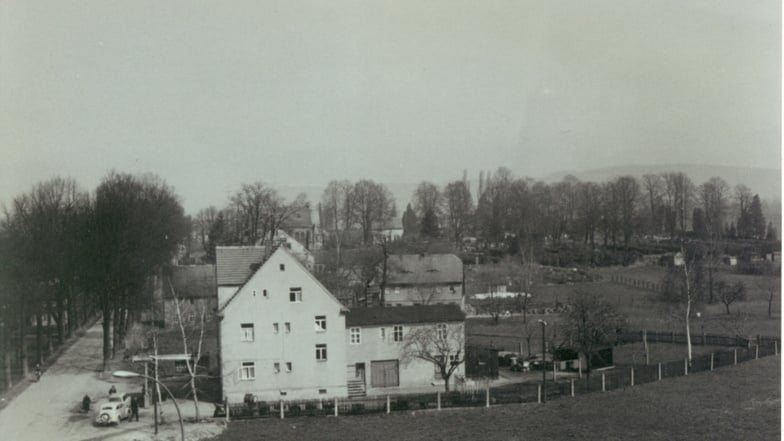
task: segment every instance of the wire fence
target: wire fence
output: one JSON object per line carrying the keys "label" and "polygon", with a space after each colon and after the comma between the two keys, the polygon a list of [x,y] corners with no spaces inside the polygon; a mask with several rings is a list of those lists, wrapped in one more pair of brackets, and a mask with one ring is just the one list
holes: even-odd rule
{"label": "wire fence", "polygon": [[[651,364],[619,365],[609,369],[589,373],[578,377],[574,373],[562,374],[561,378],[554,381],[550,372],[546,383],[514,383],[493,387],[473,387],[455,391],[417,394],[379,396],[347,399],[264,401],[249,403],[226,404],[229,419],[268,418],[285,418],[307,416],[334,416],[390,413],[394,411],[435,410],[466,407],[489,407],[493,405],[520,403],[533,403],[562,398],[621,389],[735,365],[764,357],[778,354],[780,342],[779,338],[761,337],[743,347],[735,347],[693,357],[690,363],[686,359],[682,360]],[[736,337],[727,337],[727,342]]]}

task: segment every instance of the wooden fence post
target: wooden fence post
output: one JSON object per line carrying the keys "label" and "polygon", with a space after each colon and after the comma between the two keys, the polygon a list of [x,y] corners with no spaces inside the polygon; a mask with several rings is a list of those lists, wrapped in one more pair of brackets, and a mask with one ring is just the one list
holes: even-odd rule
{"label": "wooden fence post", "polygon": [[658,381],[661,381],[662,379],[662,367],[661,363],[658,363]]}
{"label": "wooden fence post", "polygon": [[571,397],[574,397],[575,395],[575,383],[574,379],[571,379],[570,382],[570,393]]}
{"label": "wooden fence post", "polygon": [[630,385],[633,387],[635,385],[634,376],[634,369],[632,366],[630,369]]}
{"label": "wooden fence post", "polygon": [[684,359],[684,376],[687,376],[688,374],[688,359]]}
{"label": "wooden fence post", "polygon": [[390,396],[388,394],[386,397],[386,413],[389,414],[390,414],[391,410],[390,400]]}
{"label": "wooden fence post", "polygon": [[542,403],[542,388],[541,384],[538,384],[537,387],[537,403]]}
{"label": "wooden fence post", "polygon": [[439,390],[437,393],[437,410],[441,410],[441,393]]}
{"label": "wooden fence post", "polygon": [[602,392],[605,392],[606,390],[605,374],[603,372],[602,377]]}
{"label": "wooden fence post", "polygon": [[336,418],[339,414],[338,407],[339,403],[338,402],[338,398],[335,398],[334,401],[334,415]]}
{"label": "wooden fence post", "polygon": [[737,365],[737,348],[735,348],[734,351],[734,365]]}
{"label": "wooden fence post", "polygon": [[778,341],[776,340],[774,340],[774,355],[778,355]]}
{"label": "wooden fence post", "polygon": [[227,423],[230,422],[230,415],[229,402],[227,397],[228,396],[224,397],[224,408],[226,413],[225,420]]}
{"label": "wooden fence post", "polygon": [[759,345],[755,345],[755,359],[756,361],[759,357]]}
{"label": "wooden fence post", "polygon": [[486,407],[489,408],[490,406],[490,389],[489,385],[486,389]]}
{"label": "wooden fence post", "polygon": [[284,413],[284,407],[283,400],[280,400],[279,402],[280,412],[279,410],[280,415],[280,419],[284,419],[285,418]]}
{"label": "wooden fence post", "polygon": [[714,353],[711,353],[710,364],[710,369],[711,371],[714,370]]}

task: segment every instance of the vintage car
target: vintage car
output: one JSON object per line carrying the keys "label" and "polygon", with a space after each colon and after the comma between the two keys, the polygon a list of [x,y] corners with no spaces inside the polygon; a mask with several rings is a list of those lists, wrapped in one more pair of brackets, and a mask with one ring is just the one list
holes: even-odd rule
{"label": "vintage car", "polygon": [[121,420],[129,419],[131,412],[131,396],[126,393],[114,393],[116,394],[111,394],[107,400],[101,402],[96,408],[96,413],[95,424],[100,425],[119,424]]}

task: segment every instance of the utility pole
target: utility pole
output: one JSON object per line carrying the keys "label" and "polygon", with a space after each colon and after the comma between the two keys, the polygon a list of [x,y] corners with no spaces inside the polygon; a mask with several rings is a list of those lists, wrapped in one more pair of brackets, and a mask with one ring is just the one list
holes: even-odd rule
{"label": "utility pole", "polygon": [[541,319],[537,321],[542,324],[542,387],[542,403],[546,402],[546,376],[547,370],[545,366],[546,343],[545,338],[546,328],[547,322]]}

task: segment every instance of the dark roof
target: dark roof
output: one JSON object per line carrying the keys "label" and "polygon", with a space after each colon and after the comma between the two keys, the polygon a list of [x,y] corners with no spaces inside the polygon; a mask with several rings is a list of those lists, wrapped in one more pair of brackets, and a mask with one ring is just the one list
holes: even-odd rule
{"label": "dark roof", "polygon": [[463,276],[462,271],[463,265],[461,260],[454,254],[399,254],[389,256],[388,260],[387,285],[418,285],[448,283],[461,283]]}
{"label": "dark roof", "polygon": [[217,286],[234,286],[241,285],[247,281],[247,280],[260,265],[266,256],[267,249],[263,246],[231,247],[222,247],[218,246],[216,252]]}
{"label": "dark roof", "polygon": [[368,326],[388,324],[392,325],[397,324],[432,323],[464,321],[465,315],[457,304],[437,304],[435,305],[395,306],[381,307],[359,308],[351,309],[346,315],[346,326]]}
{"label": "dark roof", "polygon": [[215,268],[215,265],[195,265],[191,266],[175,266],[169,267],[166,271],[166,276],[171,284],[167,283],[164,288],[165,298],[173,298],[171,290],[174,289],[178,298],[208,298],[217,296]]}
{"label": "dark roof", "polygon": [[293,229],[310,228],[314,225],[312,219],[311,209],[310,209],[309,205],[296,209],[282,224],[283,229]]}

